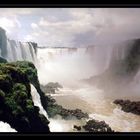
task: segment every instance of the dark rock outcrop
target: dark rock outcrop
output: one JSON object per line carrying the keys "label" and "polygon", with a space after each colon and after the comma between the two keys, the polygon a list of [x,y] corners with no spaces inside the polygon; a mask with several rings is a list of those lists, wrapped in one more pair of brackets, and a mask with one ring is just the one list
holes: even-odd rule
{"label": "dark rock outcrop", "polygon": [[24,61],[16,61],[18,62],[8,63],[0,63],[0,120],[8,123],[20,133],[29,132],[49,132],[49,126],[48,128],[49,121],[43,115],[39,114],[39,108],[35,106],[34,105],[31,94],[31,89],[30,84],[34,82],[35,78],[37,81],[37,73],[36,69],[32,63]]}
{"label": "dark rock outcrop", "polygon": [[103,121],[91,120],[90,119],[87,123],[86,121],[86,125],[82,126],[85,130],[85,131],[92,132],[115,132],[109,127],[110,126]]}
{"label": "dark rock outcrop", "polygon": [[[87,119],[89,119],[89,117],[87,113],[82,112],[82,110],[78,109],[73,110],[67,109],[66,109],[60,105],[57,104],[55,99],[50,95],[48,95],[47,97],[46,95],[46,99],[45,97],[47,103],[46,110],[48,114],[49,118],[55,118],[55,116],[59,115],[63,118],[61,119],[70,120],[74,118],[75,118],[79,120],[84,119],[82,118]],[[75,125],[72,127],[78,131],[82,131],[83,128],[85,131],[92,132],[115,132],[108,126],[110,125],[108,125],[103,121],[90,120],[86,123],[87,124],[83,126],[79,126]],[[46,89],[47,91],[47,88]]]}
{"label": "dark rock outcrop", "polygon": [[51,96],[46,96],[47,103],[47,107],[46,110],[48,114],[48,116],[52,118],[56,116],[56,115],[60,115],[63,119],[71,119],[73,117],[78,118],[76,119],[88,118],[88,114],[83,112],[81,111],[83,110],[78,109],[72,110],[63,108],[61,105],[56,104],[55,98],[54,100]]}
{"label": "dark rock outcrop", "polygon": [[[55,99],[52,96],[48,95],[47,96],[43,97],[44,102],[43,100],[44,103],[45,101],[46,105],[45,104],[44,108],[47,112],[49,117],[52,118],[56,116],[56,115],[60,115],[63,119],[71,119],[73,117],[78,118],[76,119],[88,118],[88,114],[87,113],[83,113],[82,110],[78,109],[72,110],[63,108],[62,106],[57,104]],[[57,87],[58,89],[58,87],[61,88],[63,87],[59,84],[57,83],[53,83],[51,82],[46,85],[48,86],[45,86],[45,92],[48,92],[46,93],[50,92],[53,93],[50,91],[55,91]],[[43,96],[44,96],[44,91],[43,93],[41,89],[40,89],[43,94]]]}
{"label": "dark rock outcrop", "polygon": [[61,116],[66,119],[71,119],[71,117],[76,117],[77,119],[88,118],[88,114],[83,112],[81,111],[83,110],[77,109],[73,110],[62,108],[60,105],[60,111],[61,109],[60,114]]}
{"label": "dark rock outcrop", "polygon": [[74,128],[79,131],[81,130],[81,126],[74,125]]}
{"label": "dark rock outcrop", "polygon": [[122,110],[126,112],[130,112],[137,115],[140,115],[140,101],[136,101],[124,100],[118,99],[114,101],[115,104],[120,105]]}

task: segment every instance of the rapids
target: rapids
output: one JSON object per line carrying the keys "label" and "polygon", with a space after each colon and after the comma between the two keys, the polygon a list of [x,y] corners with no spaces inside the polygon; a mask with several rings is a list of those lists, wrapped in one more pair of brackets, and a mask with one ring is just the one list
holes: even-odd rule
{"label": "rapids", "polygon": [[[59,90],[57,94],[52,94],[53,98],[55,98],[58,104],[59,104],[66,108],[70,109],[74,109],[78,108],[85,112],[89,114],[90,118],[93,118],[97,120],[103,120],[110,125],[110,127],[116,131],[123,132],[135,132],[140,131],[140,126],[139,122],[140,120],[139,116],[135,115],[131,113],[126,113],[122,111],[119,107],[112,103],[116,98],[122,98],[138,100],[140,95],[136,94],[132,95],[133,94],[120,94],[116,95],[112,93],[110,94],[106,93],[103,89],[99,89],[96,85],[92,85],[92,86],[87,83],[83,83],[81,79],[87,78],[91,76],[100,74],[106,70],[112,62],[114,60],[123,59],[127,53],[126,50],[128,50],[125,44],[123,48],[119,47],[101,47],[103,48],[96,47],[88,52],[88,48],[78,48],[74,53],[69,53],[68,48],[63,49],[51,48],[42,49],[38,49],[37,60],[38,58],[38,71],[40,83],[44,85],[49,82],[59,82],[64,88]],[[73,125],[77,124],[84,124],[86,120],[78,121],[74,119],[68,121],[64,120],[59,116],[54,119],[50,119],[50,130],[53,132],[77,132],[73,129]],[[135,79],[131,84],[134,90],[135,85],[134,87]],[[114,52],[118,52],[117,54]]]}
{"label": "rapids", "polygon": [[[112,103],[116,99],[118,98],[134,100],[140,100],[139,92],[140,72],[139,70],[133,78],[129,83],[125,83],[126,87],[120,86],[116,93],[112,89],[116,87],[117,85],[110,87],[110,94],[105,88],[99,87],[95,84],[91,84],[83,82],[83,79],[90,79],[90,77],[98,76],[104,73],[114,62],[123,60],[127,55],[129,50],[129,46],[132,46],[133,41],[122,42],[117,44],[108,46],[104,45],[79,48],[72,48],[68,47],[64,48],[37,48],[37,54],[32,42],[21,42],[8,39],[4,30],[0,28],[0,56],[6,59],[10,62],[20,60],[27,60],[33,62],[36,66],[38,70],[38,74],[39,80],[42,85],[45,85],[49,82],[56,82],[60,83],[63,87],[63,89],[60,89],[57,94],[52,95],[56,100],[58,104],[70,109],[74,109],[79,108],[84,112],[88,113],[90,117],[99,120],[103,120],[110,125],[110,127],[116,131],[127,132],[133,132],[140,131],[140,117],[131,113],[126,113],[122,111],[119,107]],[[51,132],[76,132],[73,128],[74,124],[81,125],[85,123],[85,120],[78,121],[73,118],[70,120],[64,120],[59,116],[55,117],[57,118],[51,119],[49,117],[50,124],[49,124]],[[31,86],[33,100],[35,105],[39,106],[41,114],[44,114],[48,119],[48,115],[41,105],[40,98],[33,86]],[[14,131],[7,123],[0,122],[0,130],[1,132],[5,131],[9,132]],[[110,77],[106,77],[105,82],[107,83]]]}

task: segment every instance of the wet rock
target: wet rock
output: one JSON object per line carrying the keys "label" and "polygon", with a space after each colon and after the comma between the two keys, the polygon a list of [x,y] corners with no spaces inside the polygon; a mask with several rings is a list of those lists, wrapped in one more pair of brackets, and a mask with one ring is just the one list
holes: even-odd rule
{"label": "wet rock", "polygon": [[72,119],[70,118],[75,117],[77,119],[87,118],[89,117],[87,113],[82,112],[82,110],[78,109],[72,110],[64,108],[60,105],[57,104],[55,99],[52,98],[52,96],[46,96],[46,101],[47,103],[46,110],[48,114],[48,116],[53,118],[54,117],[57,115],[63,116],[61,117],[64,119]]}
{"label": "wet rock", "polygon": [[71,110],[62,108],[61,112],[60,113],[63,117],[64,118],[69,118],[74,116],[75,117],[80,120],[80,119],[84,118],[88,118],[88,114],[83,112],[81,112],[83,111],[79,109]]}
{"label": "wet rock", "polygon": [[110,126],[103,121],[91,120],[90,119],[87,123],[86,121],[86,125],[82,126],[85,130],[85,131],[92,132],[115,132],[109,127]]}
{"label": "wet rock", "polygon": [[39,108],[35,106],[34,105],[31,94],[31,89],[30,84],[34,82],[33,79],[36,78],[37,80],[37,75],[36,70],[33,64],[29,62],[23,61],[17,61],[19,62],[5,63],[0,63],[0,110],[1,114],[0,115],[0,120],[6,122],[10,124],[12,128],[15,128],[19,133],[32,132],[49,132],[49,128],[48,126],[49,122],[44,116],[39,113]]}
{"label": "wet rock", "polygon": [[136,115],[140,115],[140,101],[134,101],[126,100],[118,99],[113,102],[114,103],[121,106],[121,109],[126,112],[130,112],[136,114]]}
{"label": "wet rock", "polygon": [[81,130],[81,126],[74,125],[74,128],[78,130],[79,132]]}

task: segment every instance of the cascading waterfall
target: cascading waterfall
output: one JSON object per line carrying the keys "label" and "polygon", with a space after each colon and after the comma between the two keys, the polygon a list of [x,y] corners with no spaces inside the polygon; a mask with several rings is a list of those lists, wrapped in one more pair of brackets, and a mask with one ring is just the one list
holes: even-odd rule
{"label": "cascading waterfall", "polygon": [[[24,42],[24,43],[17,41],[8,39],[5,32],[6,31],[1,28],[0,29],[0,56],[5,59],[9,62],[17,61],[21,61],[25,60],[33,62],[35,65],[36,63],[36,46],[33,45],[37,45],[36,44],[32,42]],[[44,115],[47,119],[48,117],[46,112],[43,108],[40,101],[40,97],[39,95],[33,86],[31,86],[32,91],[31,92],[34,103],[34,104],[40,108],[40,113]],[[16,130],[10,127],[10,125],[6,123],[2,122],[0,122],[1,129],[0,131],[3,132],[16,132]]]}
{"label": "cascading waterfall", "polygon": [[[110,72],[118,67],[121,61],[123,63],[129,53],[131,46],[132,48],[135,41],[131,41],[126,41],[114,44],[115,45],[105,46],[102,45],[94,46],[91,48],[78,48],[72,53],[68,54],[68,49],[61,48],[50,48],[38,49],[38,53],[37,58],[38,58],[39,66],[38,70],[40,83],[45,85],[49,82],[58,82],[63,85],[64,88],[59,90],[57,94],[52,96],[58,101],[56,102],[61,105],[68,108],[72,109],[79,108],[84,111],[89,113],[90,117],[99,120],[103,120],[111,126],[114,130],[123,132],[124,131],[128,132],[131,131],[139,131],[140,129],[138,123],[140,120],[139,116],[134,115],[130,113],[126,113],[122,111],[112,103],[114,99],[124,97],[130,99],[130,94],[132,95],[136,87],[135,81],[138,77],[138,72],[135,76],[133,85],[131,80],[129,84],[125,81],[127,87],[122,87],[128,89],[122,97],[121,92],[122,88],[119,88],[117,94],[111,90],[111,95],[110,93],[109,97],[104,89],[99,89],[94,85],[85,85],[78,80],[80,80],[85,78],[89,78],[91,76],[99,76],[107,70]],[[75,119],[70,123],[66,121],[59,118],[57,118],[51,122],[52,131],[58,131],[65,131],[64,128],[68,131],[72,131],[72,125],[76,124]],[[139,95],[133,94],[133,98],[134,97],[138,99]],[[105,83],[109,81],[110,77],[106,77],[109,79],[105,79]],[[139,87],[137,85],[137,91],[140,91]],[[125,67],[121,64],[121,68]],[[114,69],[109,68],[113,66]],[[114,98],[114,93],[116,95]]]}
{"label": "cascading waterfall", "polygon": [[44,109],[41,103],[40,97],[35,88],[32,84],[31,86],[31,93],[33,101],[35,106],[38,106],[40,110],[40,114],[43,114],[48,120],[48,116],[47,113]]}
{"label": "cascading waterfall", "polygon": [[[95,85],[84,84],[81,80],[91,78],[89,77],[99,76],[109,69],[111,71],[110,67],[116,65],[116,66],[113,70],[118,66],[117,63],[125,60],[129,52],[135,41],[127,41],[106,46],[102,45],[96,45],[88,47],[78,48],[66,48],[62,47],[56,48],[35,48],[36,44],[29,42],[21,42],[8,39],[4,30],[0,28],[0,56],[6,59],[10,62],[20,60],[27,60],[33,62],[36,66],[38,70],[39,81],[42,85],[46,85],[49,82],[59,82],[64,88],[59,90],[57,94],[52,96],[57,100],[57,102],[61,105],[65,107],[74,109],[79,108],[86,112],[87,111],[91,118],[99,120],[103,120],[109,124],[114,130],[121,131],[133,131],[140,130],[138,123],[140,119],[139,117],[130,113],[126,113],[122,111],[112,103],[115,92],[111,91],[111,96],[106,97],[106,92],[103,88],[98,89]],[[71,127],[75,124],[82,123],[84,122],[78,122],[75,120],[66,121],[61,118],[55,119],[50,119],[50,129],[53,131],[73,131]],[[135,91],[139,93],[140,74],[139,67],[137,72],[132,79],[132,81],[127,85],[129,88],[125,94],[126,98]],[[35,105],[40,108],[40,113],[44,115],[47,119],[48,117],[46,112],[42,106],[40,101],[40,97],[35,88],[31,84],[32,97]],[[5,128],[9,131],[15,131],[13,130],[8,130],[9,126],[6,124]],[[133,94],[133,96],[137,96],[135,98],[139,97],[139,94]],[[117,93],[116,97],[121,97],[119,93]],[[110,80],[110,77],[104,81]],[[118,91],[122,91],[121,87]]]}
{"label": "cascading waterfall", "polygon": [[34,46],[32,45],[35,43],[29,42],[24,42],[24,43],[17,41],[8,39],[6,35],[5,29],[4,31],[1,27],[0,29],[0,56],[4,58],[8,61],[10,62],[20,60],[27,60],[33,62],[35,62],[36,57],[35,52],[36,54]]}
{"label": "cascading waterfall", "polygon": [[102,73],[107,69],[108,69],[110,65],[112,65],[115,61],[119,60],[123,60],[126,56],[129,49],[129,45],[130,47],[133,43],[133,41],[124,41],[124,42],[113,44],[107,46],[101,45],[93,46],[92,48],[94,49],[90,49],[88,52],[88,54],[90,54],[92,58],[92,63],[93,61],[92,65],[94,65],[95,70],[96,68],[94,75],[97,75]]}
{"label": "cascading waterfall", "polygon": [[38,48],[38,52],[37,56],[38,62],[38,68],[39,78],[42,83],[43,84],[47,84],[46,83],[51,81],[54,82],[59,82],[63,84],[66,84],[67,82],[71,83],[71,82],[75,83],[74,81],[88,78],[92,76],[99,75],[103,73],[112,66],[116,65],[117,68],[117,63],[124,60],[129,52],[130,46],[132,46],[134,42],[132,41],[123,41],[125,42],[118,43],[114,45],[106,46],[100,45],[102,46],[95,46],[94,45],[92,49],[83,48],[79,48],[73,49],[75,51],[70,51],[69,48],[48,48],[42,49]]}
{"label": "cascading waterfall", "polygon": [[12,62],[11,61],[23,60],[27,60],[33,62],[34,62],[35,58],[35,51],[31,42],[21,43],[22,42],[17,42],[13,40],[7,40],[7,46],[8,54],[7,52],[8,56],[6,58],[4,55],[4,59],[5,57],[8,61]]}
{"label": "cascading waterfall", "polygon": [[[41,84],[45,84],[48,82],[59,82],[65,85],[65,84],[69,83],[68,84],[74,83],[80,76],[80,79],[85,78],[89,75],[90,77],[93,73],[93,68],[94,68],[92,64],[93,63],[90,56],[87,54],[86,53],[86,48],[77,48],[77,51],[72,52],[74,53],[69,52],[69,49],[67,48],[47,48],[45,49],[38,49],[37,60],[38,58],[38,67],[39,81],[41,81]],[[81,71],[78,70],[81,69]]]}

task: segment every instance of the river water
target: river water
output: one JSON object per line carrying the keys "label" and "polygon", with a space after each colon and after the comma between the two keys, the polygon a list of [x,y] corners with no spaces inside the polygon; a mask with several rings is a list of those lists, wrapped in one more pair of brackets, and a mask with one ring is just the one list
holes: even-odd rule
{"label": "river water", "polygon": [[[58,94],[51,96],[56,99],[57,103],[68,109],[74,109],[78,108],[82,110],[83,112],[87,112],[89,115],[89,117],[100,121],[104,121],[114,130],[118,132],[139,132],[140,130],[140,116],[132,114],[133,113],[126,113],[121,110],[120,107],[112,103],[115,98],[113,99],[112,97],[111,99],[105,96],[104,95],[103,91],[99,90],[94,87],[95,88],[89,86],[82,88],[73,90],[66,88],[68,89],[64,89],[60,90]],[[67,128],[67,131],[73,132],[72,126],[76,123],[76,124],[78,123],[74,120],[67,124],[67,121],[65,121],[65,127]],[[64,124],[64,121],[60,120],[62,121],[59,122],[60,119],[56,119],[56,121],[59,125]],[[63,132],[65,129],[60,128]],[[81,124],[84,124],[84,122],[81,122]],[[57,131],[59,130],[55,130],[53,131]],[[69,126],[69,130],[68,128]]]}
{"label": "river water", "polygon": [[[111,58],[109,56],[113,55],[110,48],[104,48],[106,53],[102,52],[102,55],[100,49],[95,50],[94,53],[94,57],[90,57],[93,53],[89,55],[89,54],[85,53],[86,48],[82,48],[75,52],[69,54],[68,49],[42,49],[38,50],[38,55],[37,53],[38,61],[38,70],[39,80],[42,85],[46,85],[49,82],[58,82],[64,87],[59,90],[57,94],[52,95],[56,100],[58,104],[63,106],[64,108],[73,109],[80,108],[83,112],[87,112],[91,118],[102,121],[105,121],[113,130],[121,132],[140,132],[140,117],[131,113],[126,113],[121,110],[120,107],[113,104],[113,101],[117,99],[123,99],[140,100],[138,93],[137,96],[131,93],[122,95],[117,93],[107,93],[105,90],[97,88],[95,84],[91,85],[81,82],[81,79],[85,79],[96,74],[100,69],[100,72],[106,68]],[[64,120],[58,115],[55,119],[50,119],[50,130],[53,132],[77,132],[73,128],[73,124],[81,125],[85,124],[86,120],[77,121],[76,119],[72,119],[68,121]],[[121,56],[117,56],[117,60],[118,58]],[[92,60],[96,59],[96,61]],[[139,92],[139,87],[138,90]]]}

